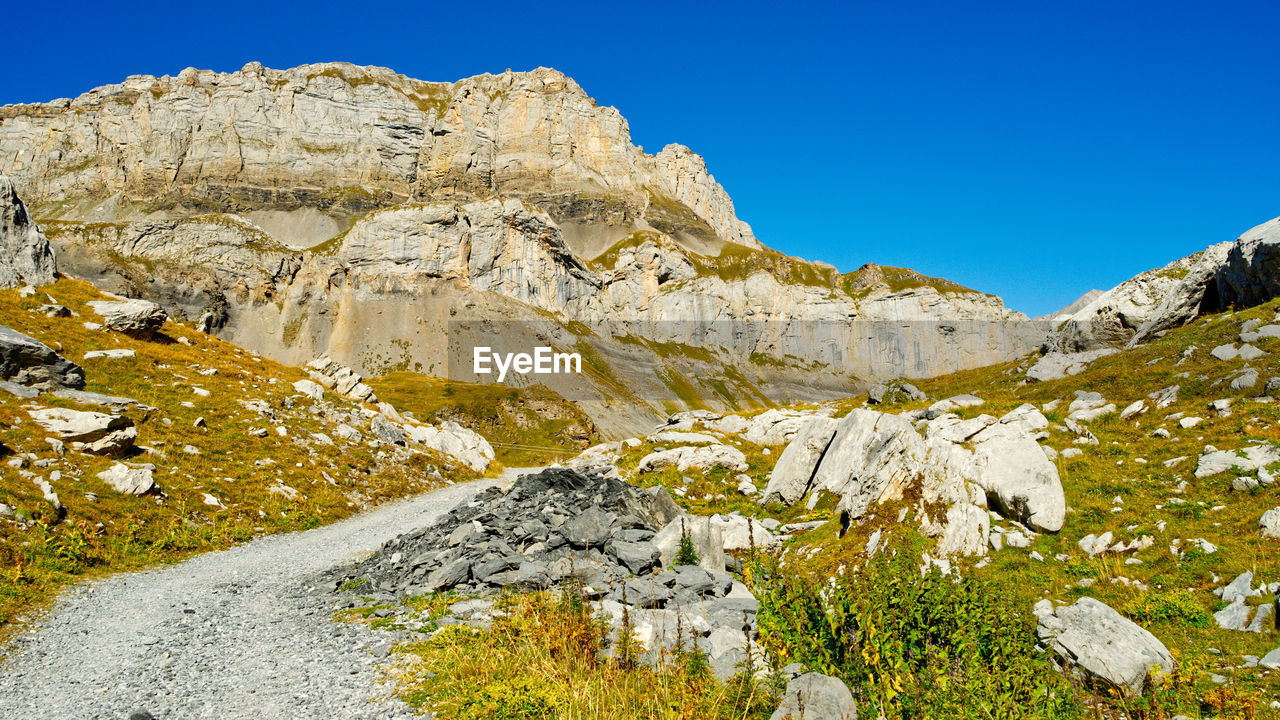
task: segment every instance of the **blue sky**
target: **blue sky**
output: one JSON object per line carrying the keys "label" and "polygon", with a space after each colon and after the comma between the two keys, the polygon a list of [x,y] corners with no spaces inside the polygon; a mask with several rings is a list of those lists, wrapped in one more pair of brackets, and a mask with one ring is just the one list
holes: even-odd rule
{"label": "blue sky", "polygon": [[678,141],[701,153],[762,241],[785,252],[853,269],[866,262],[905,266],[1002,295],[1010,306],[1034,315],[1056,309],[1092,287],[1104,288],[1280,215],[1280,54],[1276,48],[1280,3],[1127,2],[991,3],[921,2],[817,4],[605,3],[311,3],[278,8],[266,3],[119,5],[71,1],[52,6],[19,2],[6,10],[8,68],[0,82],[0,104],[67,96],[135,74],[174,74],[188,66],[231,71],[254,59],[274,68],[332,59],[383,66],[426,80],[450,80],[487,71],[553,66],[574,77],[598,102],[618,107],[630,122],[634,141],[651,151]]}

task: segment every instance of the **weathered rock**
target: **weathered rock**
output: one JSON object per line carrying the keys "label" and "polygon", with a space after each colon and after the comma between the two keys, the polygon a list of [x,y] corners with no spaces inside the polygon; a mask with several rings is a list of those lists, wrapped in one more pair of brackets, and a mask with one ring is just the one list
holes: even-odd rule
{"label": "weathered rock", "polygon": [[1263,537],[1280,538],[1280,506],[1265,512],[1260,519],[1259,524],[1261,534]]}
{"label": "weathered rock", "polygon": [[481,435],[452,421],[444,421],[438,425],[422,425],[408,424],[402,427],[409,440],[458,459],[476,472],[484,472],[496,456],[490,443]]}
{"label": "weathered rock", "polygon": [[828,418],[816,417],[807,421],[780,455],[771,473],[768,484],[761,499],[762,503],[779,502],[791,506],[807,493],[817,467],[835,434],[838,421]]}
{"label": "weathered rock", "polygon": [[707,470],[717,467],[723,467],[733,471],[740,472],[748,469],[745,455],[739,450],[727,445],[716,444],[707,446],[677,448],[651,453],[642,458],[637,467],[637,472],[643,473],[657,471],[673,466],[682,473],[692,469]]}
{"label": "weathered rock", "polygon": [[857,720],[858,712],[852,694],[846,685],[839,679],[817,673],[810,672],[791,679],[784,690],[780,704],[771,716],[771,720]]}
{"label": "weathered rock", "polygon": [[370,422],[370,428],[373,435],[382,441],[391,444],[403,445],[406,441],[406,436],[401,427],[393,423],[381,415],[375,415]]}
{"label": "weathered rock", "polygon": [[1231,469],[1243,472],[1251,472],[1280,461],[1280,447],[1272,445],[1259,444],[1247,446],[1237,451],[1214,451],[1204,453],[1199,457],[1195,477],[1200,478],[1209,477]]}
{"label": "weathered rock", "polygon": [[1124,692],[1141,695],[1150,687],[1152,680],[1150,673],[1152,668],[1165,675],[1174,670],[1174,658],[1157,638],[1100,601],[1085,597],[1068,606],[1061,606],[1051,611],[1047,608],[1038,609],[1038,635],[1068,667],[1081,669],[1088,679],[1117,688]]}
{"label": "weathered rock", "polygon": [[318,400],[323,398],[324,388],[315,382],[308,380],[299,380],[292,383],[294,390],[314,400]]}
{"label": "weathered rock", "polygon": [[1067,353],[1057,352],[1047,352],[1026,372],[1027,381],[1042,382],[1079,374],[1085,370],[1091,361],[1119,352],[1113,348],[1099,348],[1094,350]]}
{"label": "weathered rock", "polygon": [[377,402],[376,396],[372,388],[362,382],[363,378],[348,367],[336,362],[327,356],[323,355],[307,363],[306,367],[310,376],[324,387],[333,391],[338,394],[358,402]]}
{"label": "weathered rock", "polygon": [[156,303],[141,299],[129,299],[121,301],[93,301],[88,304],[102,320],[101,324],[108,329],[141,338],[149,338],[159,331],[168,317],[164,310]]}
{"label": "weathered rock", "polygon": [[42,408],[28,411],[28,415],[38,424],[48,432],[56,433],[61,439],[88,443],[101,439],[113,431],[133,426],[133,420],[124,416],[59,408]]}
{"label": "weathered rock", "polygon": [[4,326],[0,326],[0,379],[20,385],[49,389],[56,387],[82,388],[86,382],[83,368],[63,358],[46,345],[30,337]]}
{"label": "weathered rock", "polygon": [[117,458],[126,456],[133,450],[137,435],[137,428],[130,426],[111,432],[97,440],[85,443],[79,448],[85,453]]}
{"label": "weathered rock", "polygon": [[97,474],[97,477],[119,492],[134,495],[144,495],[156,489],[156,485],[152,476],[154,466],[148,464],[131,466],[121,463],[116,463],[111,467]]}
{"label": "weathered rock", "polygon": [[688,536],[692,542],[699,559],[699,566],[707,570],[721,572],[725,571],[724,539],[720,526],[712,522],[711,517],[691,515],[683,515],[672,520],[659,530],[651,542],[659,549],[662,567],[671,567],[678,551],[682,533]]}
{"label": "weathered rock", "polygon": [[9,177],[0,174],[0,288],[11,288],[25,285],[40,286],[53,282],[56,269],[54,254],[46,238],[32,219]]}

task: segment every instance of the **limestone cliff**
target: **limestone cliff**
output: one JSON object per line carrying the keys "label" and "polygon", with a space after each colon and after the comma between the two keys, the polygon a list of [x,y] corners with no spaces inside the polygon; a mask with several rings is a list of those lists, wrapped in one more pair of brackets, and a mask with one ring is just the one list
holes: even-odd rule
{"label": "limestone cliff", "polygon": [[252,64],[233,74],[187,69],[175,77],[138,76],[69,100],[0,108],[0,170],[11,173],[41,217],[66,269],[112,291],[148,296],[241,344],[298,365],[323,353],[371,375],[406,369],[474,380],[458,355],[476,341],[517,350],[539,343],[580,350],[589,361],[588,381],[547,378],[552,389],[580,401],[605,429],[638,428],[671,411],[702,405],[726,408],[816,399],[849,392],[871,378],[931,375],[1002,361],[1040,345],[1043,329],[991,296],[904,269],[870,265],[842,276],[832,266],[791,258],[760,245],[700,156],[675,144],[652,156],[632,144],[626,121],[616,109],[597,106],[572,80],[553,70],[483,75],[450,83],[421,82],[381,69],[327,63],[278,71]]}

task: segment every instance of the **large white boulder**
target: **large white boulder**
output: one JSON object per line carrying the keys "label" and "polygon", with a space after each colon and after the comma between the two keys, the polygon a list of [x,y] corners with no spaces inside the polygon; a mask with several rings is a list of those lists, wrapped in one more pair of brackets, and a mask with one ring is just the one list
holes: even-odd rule
{"label": "large white boulder", "polygon": [[121,463],[116,463],[111,467],[97,474],[97,477],[119,492],[134,495],[144,495],[156,488],[152,475],[155,466],[148,464],[131,466]]}
{"label": "large white boulder", "polygon": [[719,444],[697,447],[683,447],[651,453],[642,458],[637,467],[637,472],[643,473],[661,470],[673,466],[682,473],[692,469],[707,470],[717,467],[723,467],[736,472],[746,471],[748,467],[745,455],[735,448]]}
{"label": "large white boulder", "polygon": [[669,521],[653,538],[650,542],[659,549],[661,565],[665,568],[671,568],[678,552],[680,541],[683,535],[687,535],[692,541],[699,560],[698,565],[706,570],[723,572],[725,567],[724,540],[721,525],[713,523],[711,517],[683,514]]}
{"label": "large white boulder", "polygon": [[159,330],[168,317],[164,310],[156,303],[141,299],[127,299],[120,301],[94,301],[87,304],[102,318],[101,324],[107,329],[138,337],[149,337]]}
{"label": "large white boulder", "polygon": [[28,411],[28,415],[46,431],[57,434],[60,439],[88,443],[101,439],[114,431],[133,426],[133,421],[125,416],[58,408],[41,408]]}
{"label": "large white boulder", "polygon": [[444,421],[439,426],[406,424],[402,428],[407,439],[458,459],[476,472],[483,472],[493,460],[495,456],[492,446],[483,436],[452,421]]}
{"label": "large white boulder", "polygon": [[1048,601],[1037,607],[1037,634],[1064,663],[1083,672],[1089,680],[1116,688],[1126,693],[1142,695],[1152,683],[1151,672],[1153,668],[1160,674],[1172,673],[1175,661],[1167,648],[1152,634],[1096,599],[1086,597],[1052,610]]}
{"label": "large white boulder", "polygon": [[762,503],[779,502],[791,506],[807,493],[818,464],[830,444],[839,421],[823,417],[815,417],[807,420],[780,455],[771,473],[769,482],[761,499]]}

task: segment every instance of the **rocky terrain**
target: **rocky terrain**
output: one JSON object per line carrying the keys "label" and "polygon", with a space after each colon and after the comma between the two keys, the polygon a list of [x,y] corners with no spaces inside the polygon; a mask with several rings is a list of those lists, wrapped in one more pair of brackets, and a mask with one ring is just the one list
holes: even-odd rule
{"label": "rocky terrain", "polygon": [[[403,369],[481,382],[460,359],[475,344],[520,348],[540,341],[588,351],[594,359],[587,389],[576,379],[541,379],[566,397],[576,392],[595,421],[608,430],[636,432],[672,411],[695,407],[746,407],[838,396],[874,378],[933,375],[1019,356],[1042,341],[1044,327],[1004,308],[998,298],[907,270],[872,266],[842,276],[829,266],[787,257],[761,246],[699,156],[675,144],[651,156],[631,143],[628,125],[616,109],[598,106],[573,80],[547,69],[429,84],[382,69],[331,63],[277,71],[252,64],[230,75],[189,69],[174,77],[138,76],[69,100],[0,108],[0,171],[9,173],[59,250],[63,271],[123,295],[147,297],[181,318],[206,322],[222,337],[291,365],[325,354],[368,375]],[[635,389],[625,403],[614,402],[620,388]],[[37,137],[59,137],[53,148],[34,142]],[[813,367],[828,368],[814,383]],[[433,340],[447,332],[452,346]]]}

